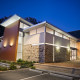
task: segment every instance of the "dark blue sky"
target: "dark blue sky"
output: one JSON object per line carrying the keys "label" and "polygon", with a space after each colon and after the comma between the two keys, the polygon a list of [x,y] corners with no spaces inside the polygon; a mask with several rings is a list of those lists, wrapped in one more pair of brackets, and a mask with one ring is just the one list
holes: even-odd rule
{"label": "dark blue sky", "polygon": [[17,14],[22,17],[24,18],[27,17],[32,17],[36,18],[36,19],[41,21],[45,21],[45,20],[54,25],[58,27],[63,30],[68,32],[69,31],[80,30],[80,0],[0,0],[0,18],[4,17],[5,16],[14,15],[12,14]]}

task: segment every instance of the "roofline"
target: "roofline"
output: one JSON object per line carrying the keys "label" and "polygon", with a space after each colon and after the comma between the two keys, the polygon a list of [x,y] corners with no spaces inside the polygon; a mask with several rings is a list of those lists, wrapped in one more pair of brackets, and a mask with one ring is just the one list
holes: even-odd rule
{"label": "roofline", "polygon": [[6,23],[6,26],[4,26],[6,22],[15,16],[18,18],[14,20],[16,21],[19,20],[26,24],[28,24],[30,26],[34,25],[33,24],[22,18],[16,14],[14,14],[14,15],[10,17],[4,21],[0,24],[1,25],[5,27],[9,25],[11,24],[9,24],[7,25]]}
{"label": "roofline", "polygon": [[29,29],[36,27],[34,26],[39,26],[39,25],[47,23],[45,22],[47,21],[43,21],[43,22],[36,24],[24,29],[23,32],[26,32],[26,30],[31,30]]}
{"label": "roofline", "polygon": [[77,38],[64,31],[57,27],[51,24],[46,21],[42,22],[37,24],[24,29],[23,32],[25,32],[29,30],[33,29],[37,26],[41,25],[42,24],[48,24],[61,31],[62,32],[63,32],[68,35],[68,37],[74,38],[75,40],[79,40]]}
{"label": "roofline", "polygon": [[47,23],[60,30],[63,32],[64,32],[69,35],[78,40],[79,39],[73,36],[67,32],[66,32],[63,30],[57,27],[50,23],[46,21],[46,23]]}

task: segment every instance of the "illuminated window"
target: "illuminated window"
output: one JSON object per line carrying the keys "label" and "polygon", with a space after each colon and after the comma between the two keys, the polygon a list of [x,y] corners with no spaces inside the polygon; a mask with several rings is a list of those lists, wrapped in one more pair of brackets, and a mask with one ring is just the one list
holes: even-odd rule
{"label": "illuminated window", "polygon": [[46,32],[51,33],[49,34],[53,34],[55,32],[53,30],[47,27],[46,28]]}
{"label": "illuminated window", "polygon": [[70,40],[70,47],[76,48],[76,41],[75,41],[71,39]]}
{"label": "illuminated window", "polygon": [[24,25],[21,21],[20,23],[20,28],[23,28],[23,24]]}
{"label": "illuminated window", "polygon": [[24,29],[30,26],[26,25],[25,23],[23,29],[24,27]]}
{"label": "illuminated window", "polygon": [[20,23],[20,28],[26,29],[25,28],[29,27],[29,26],[21,22]]}
{"label": "illuminated window", "polygon": [[55,35],[61,37],[62,37],[62,34],[58,32],[55,31]]}
{"label": "illuminated window", "polygon": [[69,37],[68,37],[64,35],[63,34],[63,38],[69,40]]}

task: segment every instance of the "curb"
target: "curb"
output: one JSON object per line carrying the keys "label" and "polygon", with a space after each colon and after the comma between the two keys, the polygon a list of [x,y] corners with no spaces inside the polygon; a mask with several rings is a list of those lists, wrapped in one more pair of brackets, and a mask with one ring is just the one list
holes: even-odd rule
{"label": "curb", "polygon": [[47,73],[51,75],[60,77],[72,80],[74,79],[78,79],[79,80],[80,79],[80,75],[77,75],[65,73],[53,71],[46,70],[40,69],[36,68],[38,69],[33,70],[33,69],[30,70],[43,73]]}
{"label": "curb", "polygon": [[17,69],[13,70],[1,71],[0,73],[9,72],[17,71],[26,70],[24,69],[29,70],[29,68],[23,68],[21,69]]}

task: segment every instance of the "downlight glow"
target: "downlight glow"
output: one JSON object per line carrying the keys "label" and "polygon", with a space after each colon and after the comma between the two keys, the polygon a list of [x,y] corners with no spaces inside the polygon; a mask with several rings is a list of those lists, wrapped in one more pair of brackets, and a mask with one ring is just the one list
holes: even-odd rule
{"label": "downlight glow", "polygon": [[14,40],[13,38],[10,42],[10,46],[11,48],[14,44]]}
{"label": "downlight glow", "polygon": [[68,52],[70,51],[70,48],[67,48]]}
{"label": "downlight glow", "polygon": [[59,50],[61,48],[58,46],[56,46],[56,49]]}
{"label": "downlight glow", "polygon": [[4,47],[4,49],[7,45],[7,40],[5,40],[3,45]]}

